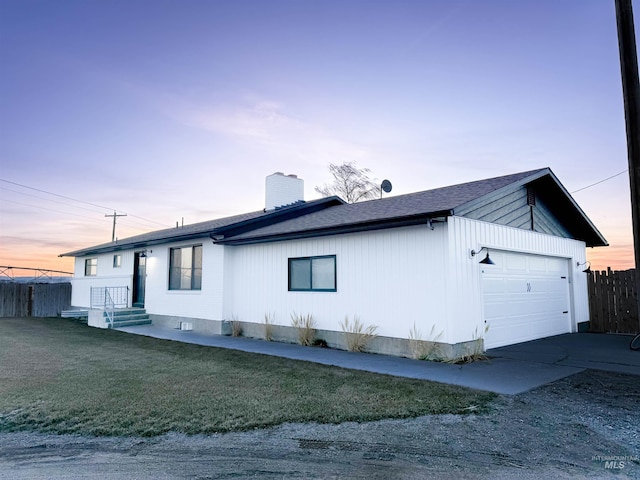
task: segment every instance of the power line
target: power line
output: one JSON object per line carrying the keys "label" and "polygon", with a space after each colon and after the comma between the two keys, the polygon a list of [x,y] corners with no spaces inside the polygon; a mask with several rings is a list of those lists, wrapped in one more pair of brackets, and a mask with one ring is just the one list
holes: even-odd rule
{"label": "power line", "polygon": [[592,187],[619,176],[623,174],[628,172],[628,168],[616,174],[599,181],[581,188],[570,193],[573,194],[581,191]]}
{"label": "power line", "polygon": [[[57,210],[37,205],[30,204],[2,198],[0,198],[0,202],[7,202],[32,208],[41,209],[65,215],[77,216],[77,217],[89,219],[95,221],[100,221],[96,218],[85,215]],[[0,190],[3,190],[35,198],[37,199],[81,209],[90,212],[96,212],[95,210],[80,206],[76,206],[66,203],[40,197],[35,195],[31,195],[26,193],[0,187]],[[149,228],[148,224],[144,224],[134,220],[128,220],[124,223],[131,226],[132,225],[142,227],[147,229]]]}
{"label": "power line", "polygon": [[33,205],[6,199],[0,199],[2,201],[33,208],[37,208],[62,214],[75,216],[77,217],[89,219],[97,222],[97,219],[93,217],[90,217],[86,215],[82,215],[69,212],[65,212],[44,207],[35,205]]}
{"label": "power line", "polygon": [[[93,209],[85,208],[87,207],[78,206],[67,203],[45,198],[38,196],[3,187],[0,187],[0,190],[2,190],[18,194],[20,195],[27,196],[41,200],[59,204],[92,212],[97,213],[97,211]],[[103,212],[98,212],[101,213]]]}
{"label": "power line", "polygon": [[4,179],[0,179],[0,181],[21,187],[47,194],[73,201],[90,205],[102,209],[113,210],[112,208],[92,203],[66,196],[50,192],[40,189],[22,184]]}
{"label": "power line", "polygon": [[[37,188],[0,178],[0,182],[4,182],[10,184],[24,188],[36,191],[68,200],[93,206],[94,207],[111,211],[117,211],[118,209],[113,208],[89,202],[71,197],[51,192]],[[151,223],[165,227],[169,227],[168,225],[136,215],[132,214],[127,214],[133,217]],[[41,198],[43,200],[48,201],[52,201],[52,200]]]}

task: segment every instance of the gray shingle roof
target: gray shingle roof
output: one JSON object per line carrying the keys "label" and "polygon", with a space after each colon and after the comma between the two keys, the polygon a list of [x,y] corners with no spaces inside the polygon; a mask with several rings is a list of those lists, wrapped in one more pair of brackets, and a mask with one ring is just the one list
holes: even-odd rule
{"label": "gray shingle roof", "polygon": [[137,246],[142,246],[158,240],[165,240],[168,242],[174,239],[178,240],[187,236],[202,234],[205,235],[218,229],[232,224],[257,218],[268,214],[263,211],[257,211],[229,217],[192,224],[181,227],[159,230],[139,235],[82,249],[62,254],[61,256],[79,256],[102,250],[121,250],[127,248],[134,248]]}
{"label": "gray shingle roof", "polygon": [[331,205],[344,202],[334,197],[307,202],[303,201],[287,206],[268,211],[261,210],[213,220],[172,228],[160,230],[138,235],[113,242],[106,243],[62,254],[59,256],[80,256],[134,248],[139,248],[161,243],[165,243],[207,236],[230,229],[237,229],[244,225],[246,230],[252,223],[257,226],[263,224],[260,222],[278,221],[291,215],[300,214],[299,212],[306,212],[315,208],[325,208]]}
{"label": "gray shingle roof", "polygon": [[351,204],[344,204],[257,229],[226,239],[221,243],[243,243],[261,238],[272,238],[289,234],[334,229],[341,227],[378,223],[390,220],[400,221],[404,219],[408,221],[413,218],[437,214],[442,215],[452,214],[455,208],[502,188],[546,173],[550,171],[546,168],[504,176],[439,188],[415,193]]}
{"label": "gray shingle roof", "polygon": [[354,231],[423,223],[432,218],[453,215],[459,207],[504,188],[513,188],[536,181],[547,180],[556,193],[556,197],[573,225],[590,246],[606,245],[606,241],[589,220],[549,169],[545,168],[403,195],[352,204],[346,204],[336,197],[304,202],[270,212],[258,211],[135,236],[113,243],[107,243],[67,253],[60,256],[79,256],[133,248],[140,248],[161,243],[165,243],[212,235],[224,235],[217,242],[225,244],[243,244],[294,238],[317,236]]}

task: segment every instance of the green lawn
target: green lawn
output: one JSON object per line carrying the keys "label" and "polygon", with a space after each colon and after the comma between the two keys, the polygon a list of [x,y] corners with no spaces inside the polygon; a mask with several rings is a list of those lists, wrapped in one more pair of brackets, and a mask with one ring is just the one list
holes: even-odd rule
{"label": "green lawn", "polygon": [[394,377],[254,354],[143,337],[117,331],[96,329],[66,319],[15,319],[1,318],[0,323],[0,431],[30,430],[43,432],[125,436],[132,435],[152,436],[174,431],[192,434],[252,429],[290,422],[310,422],[333,423],[419,416],[428,414],[481,412],[486,410],[493,394],[429,382]]}

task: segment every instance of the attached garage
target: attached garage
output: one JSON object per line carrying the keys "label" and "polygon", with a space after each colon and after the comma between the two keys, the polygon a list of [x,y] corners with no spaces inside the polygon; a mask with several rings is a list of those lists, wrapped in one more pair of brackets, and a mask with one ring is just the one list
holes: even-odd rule
{"label": "attached garage", "polygon": [[491,257],[495,264],[491,265],[484,264],[481,269],[482,287],[482,298],[485,328],[485,348],[494,348],[510,344],[571,332],[572,324],[569,265],[569,259],[556,257],[508,252],[492,251]]}

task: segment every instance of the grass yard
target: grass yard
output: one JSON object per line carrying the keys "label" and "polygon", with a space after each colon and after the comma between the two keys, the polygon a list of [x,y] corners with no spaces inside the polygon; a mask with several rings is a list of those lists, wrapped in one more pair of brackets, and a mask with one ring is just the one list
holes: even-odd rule
{"label": "grass yard", "polygon": [[26,319],[0,318],[0,432],[26,430],[56,433],[70,433],[105,436],[153,436],[173,431],[191,434],[221,432],[259,428],[290,422],[310,422],[333,423],[407,417],[429,414],[484,412],[495,395],[448,385],[350,370],[267,356],[156,339],[110,330],[97,329],[65,319]]}

